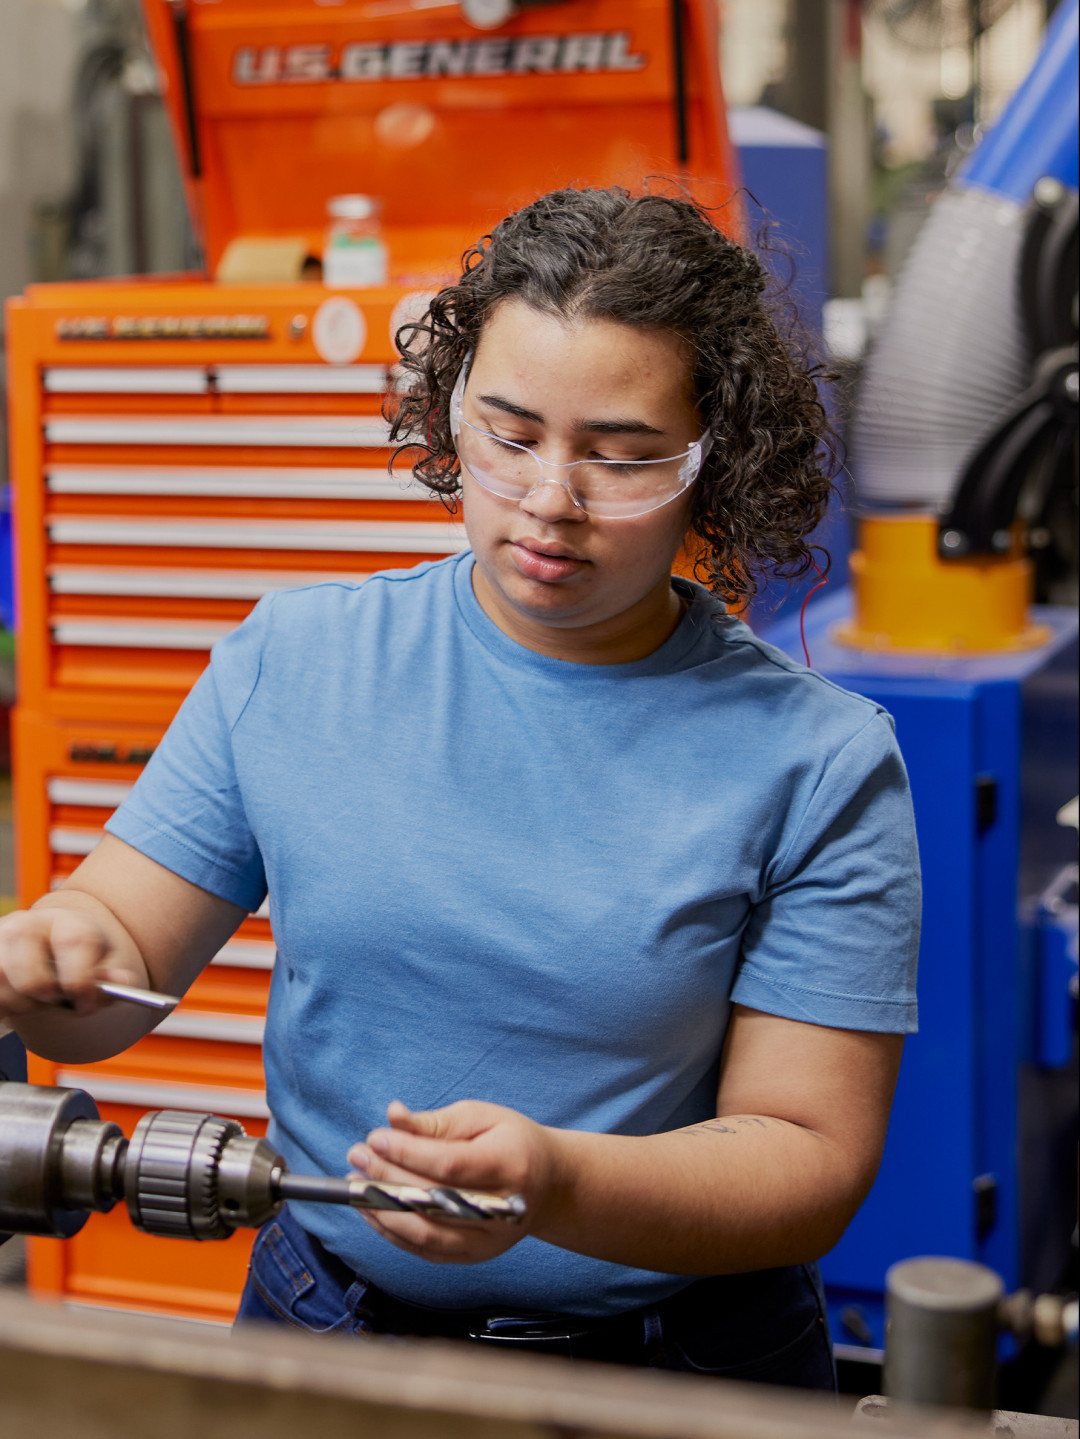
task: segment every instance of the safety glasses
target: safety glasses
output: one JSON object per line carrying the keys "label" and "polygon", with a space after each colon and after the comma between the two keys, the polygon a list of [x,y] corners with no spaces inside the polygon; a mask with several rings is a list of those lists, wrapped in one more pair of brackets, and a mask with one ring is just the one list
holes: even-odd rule
{"label": "safety glasses", "polygon": [[450,402],[451,431],[461,464],[480,486],[501,497],[519,503],[550,482],[565,488],[576,508],[596,517],[629,518],[644,515],[667,504],[687,490],[699,474],[712,445],[712,435],[707,431],[681,454],[661,459],[636,461],[594,459],[561,463],[547,461],[524,445],[504,439],[463,419],[462,405],[469,369],[468,360],[459,374]]}

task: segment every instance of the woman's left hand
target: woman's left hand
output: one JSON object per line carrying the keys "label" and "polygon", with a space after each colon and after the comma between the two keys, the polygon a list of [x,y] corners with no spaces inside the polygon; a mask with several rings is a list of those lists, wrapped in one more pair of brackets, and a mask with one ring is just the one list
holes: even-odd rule
{"label": "woman's left hand", "polygon": [[431,1187],[445,1185],[506,1196],[519,1193],[526,1200],[526,1215],[519,1225],[496,1219],[479,1222],[430,1219],[420,1215],[383,1211],[359,1211],[370,1225],[396,1247],[435,1263],[471,1264],[494,1258],[534,1230],[553,1200],[557,1182],[556,1133],[511,1109],[482,1101],[461,1101],[434,1111],[413,1113],[396,1100],[387,1108],[388,1128],[376,1129],[349,1151],[348,1162],[374,1180]]}

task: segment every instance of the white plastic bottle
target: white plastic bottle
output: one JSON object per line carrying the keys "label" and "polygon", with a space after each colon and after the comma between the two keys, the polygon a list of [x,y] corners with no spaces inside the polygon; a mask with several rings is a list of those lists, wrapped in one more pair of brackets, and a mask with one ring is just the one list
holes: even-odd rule
{"label": "white plastic bottle", "polygon": [[360,194],[347,194],[331,198],[327,207],[330,220],[326,233],[323,257],[323,283],[329,287],[360,287],[386,285],[388,278],[388,254],[381,230],[378,202],[371,197]]}

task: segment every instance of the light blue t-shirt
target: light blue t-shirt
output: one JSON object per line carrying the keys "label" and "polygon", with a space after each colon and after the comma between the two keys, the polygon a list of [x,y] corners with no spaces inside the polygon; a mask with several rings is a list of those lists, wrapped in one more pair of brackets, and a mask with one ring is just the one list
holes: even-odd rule
{"label": "light blue t-shirt", "polygon": [[[643,661],[596,667],[550,659],[517,645],[486,617],[471,590],[472,554],[445,561],[375,576],[363,584],[331,583],[267,597],[241,627],[215,646],[212,659],[109,831],[185,879],[251,910],[268,894],[277,949],[264,1046],[272,1138],[294,1171],[343,1174],[349,1145],[383,1122],[391,1098],[424,1110],[469,1097],[511,1106],[545,1125],[645,1136],[713,1117],[720,1050],[732,1001],[795,1020],[859,1030],[912,1031],[919,908],[918,860],[907,781],[888,715],[767,646],[702,588],[677,582],[693,603],[670,640]],[[527,1238],[496,1259],[472,1266],[436,1266],[391,1247],[348,1209],[296,1205],[297,1218],[353,1269],[400,1297],[441,1307],[502,1304],[584,1314],[615,1312],[673,1293],[689,1281],[588,1258]]]}

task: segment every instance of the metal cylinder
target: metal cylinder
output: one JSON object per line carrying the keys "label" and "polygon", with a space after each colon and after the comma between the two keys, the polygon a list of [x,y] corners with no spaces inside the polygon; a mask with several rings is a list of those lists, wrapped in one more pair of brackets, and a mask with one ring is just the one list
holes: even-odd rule
{"label": "metal cylinder", "polygon": [[278,1186],[284,1166],[283,1159],[264,1138],[240,1135],[228,1138],[223,1147],[216,1171],[217,1206],[221,1221],[231,1229],[237,1227],[259,1227],[280,1212],[284,1202],[278,1195]]}
{"label": "metal cylinder", "polygon": [[988,1411],[993,1407],[999,1306],[1004,1293],[1001,1278],[984,1265],[953,1258],[924,1257],[895,1264],[886,1273],[886,1327],[884,1391],[894,1402],[962,1407]]}
{"label": "metal cylinder", "polygon": [[243,1128],[235,1121],[184,1111],[159,1111],[145,1114],[135,1128],[125,1161],[124,1191],[130,1218],[137,1228],[153,1234],[199,1240],[226,1239],[234,1230],[219,1212],[217,1179],[219,1162],[227,1140],[244,1136]]}
{"label": "metal cylinder", "polygon": [[96,1212],[109,1212],[123,1196],[123,1165],[128,1143],[118,1126],[113,1122],[76,1119],[70,1124],[63,1137],[59,1158],[61,1190],[65,1207],[72,1209],[85,1209]]}
{"label": "metal cylinder", "polygon": [[84,1091],[6,1082],[0,1084],[0,1210],[0,1231],[68,1238],[78,1232],[86,1222],[91,1206],[79,1207],[79,1200],[64,1195],[62,1155],[66,1135],[76,1121],[99,1121],[95,1103]]}

